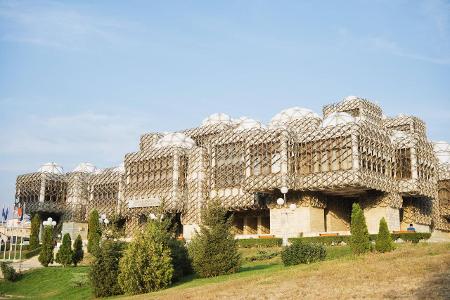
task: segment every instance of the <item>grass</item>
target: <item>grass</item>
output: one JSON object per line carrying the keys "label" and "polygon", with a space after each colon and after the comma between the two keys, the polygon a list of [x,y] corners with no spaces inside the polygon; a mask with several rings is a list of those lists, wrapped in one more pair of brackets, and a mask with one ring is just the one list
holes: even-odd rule
{"label": "grass", "polygon": [[[354,258],[348,246],[328,247],[326,261],[311,264],[288,267],[283,266],[279,255],[271,259],[251,261],[246,260],[239,273],[211,278],[197,278],[193,275],[185,277],[179,282],[167,289],[159,292],[129,297],[116,297],[122,299],[210,299],[223,298],[240,299],[255,298],[378,298],[422,298],[441,299],[450,297],[450,244],[434,244],[420,243],[416,245],[400,243],[394,252],[383,254],[369,254]],[[36,269],[25,273],[20,281],[13,283],[0,281],[0,298],[5,297],[32,299],[88,299],[92,297],[88,282],[79,288],[73,281],[82,274],[87,274],[88,266],[63,268],[57,267]],[[256,256],[261,249],[243,248],[241,251],[243,258]],[[281,252],[280,247],[262,249],[268,253]]]}
{"label": "grass", "polygon": [[81,276],[86,276],[89,268],[84,266],[79,267],[52,267],[35,269],[28,272],[24,272],[20,280],[12,283],[4,281],[0,281],[0,299],[3,297],[7,298],[36,299],[89,299],[91,296],[91,292],[88,281],[83,286],[79,287],[73,282]]}

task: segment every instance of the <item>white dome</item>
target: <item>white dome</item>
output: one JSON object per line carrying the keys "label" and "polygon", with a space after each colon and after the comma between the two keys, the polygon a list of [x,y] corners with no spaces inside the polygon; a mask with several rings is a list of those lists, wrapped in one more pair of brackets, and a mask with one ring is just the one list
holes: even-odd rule
{"label": "white dome", "polygon": [[284,124],[287,124],[293,121],[308,118],[320,118],[320,116],[311,110],[306,108],[297,107],[293,107],[284,110],[277,114],[272,118],[270,122],[270,126],[276,126]]}
{"label": "white dome", "polygon": [[359,99],[361,98],[353,95],[351,95],[346,97],[342,100],[345,101],[350,101]]}
{"label": "white dome", "polygon": [[182,133],[170,133],[168,134],[167,134],[159,140],[158,140],[154,146],[155,148],[172,147],[179,147],[183,148],[190,149],[196,145],[195,141]]}
{"label": "white dome", "polygon": [[61,166],[54,162],[50,162],[42,165],[38,170],[38,172],[44,173],[59,174],[63,174],[64,172],[62,166]]}
{"label": "white dome", "polygon": [[227,124],[231,125],[232,124],[232,120],[230,116],[224,113],[216,113],[209,116],[205,119],[202,122],[202,126],[206,126],[220,124]]}
{"label": "white dome", "polygon": [[445,164],[450,164],[450,144],[444,141],[436,141],[438,142],[433,142],[433,148],[437,158],[438,158],[439,162]]}
{"label": "white dome", "polygon": [[236,119],[232,119],[232,123],[236,126],[238,126],[244,121],[248,119],[252,119],[246,116],[241,116],[243,117],[240,117]]}
{"label": "white dome", "polygon": [[259,129],[263,128],[262,124],[259,122],[253,119],[249,118],[246,118],[241,120],[238,126],[235,130],[237,131],[241,131],[255,129]]}
{"label": "white dome", "polygon": [[329,115],[323,120],[322,127],[334,126],[339,125],[350,123],[355,121],[355,118],[350,115],[350,114],[343,112],[334,112]]}
{"label": "white dome", "polygon": [[94,173],[96,169],[96,168],[93,164],[84,162],[79,164],[74,168],[73,172],[91,173]]}
{"label": "white dome", "polygon": [[114,168],[113,171],[114,172],[123,173],[121,174],[125,173],[125,170],[124,163],[121,163],[118,167]]}

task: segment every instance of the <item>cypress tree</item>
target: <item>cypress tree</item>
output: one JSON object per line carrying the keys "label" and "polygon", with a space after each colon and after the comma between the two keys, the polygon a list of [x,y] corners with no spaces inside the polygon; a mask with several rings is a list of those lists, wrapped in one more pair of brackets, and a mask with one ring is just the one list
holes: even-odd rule
{"label": "cypress tree", "polygon": [[83,249],[82,240],[80,235],[78,235],[74,243],[74,248],[72,257],[72,261],[75,266],[83,259],[84,255]]}
{"label": "cypress tree", "polygon": [[371,250],[371,245],[368,231],[363,211],[358,203],[353,203],[352,207],[351,222],[351,229],[350,246],[354,254],[362,254],[367,252]]}
{"label": "cypress tree", "polygon": [[221,206],[220,202],[215,201],[208,204],[207,208],[202,212],[202,223],[199,234],[195,235],[188,247],[192,260],[192,265],[195,272],[201,277],[212,277],[221,275],[234,273],[238,271],[241,264],[240,255],[237,247],[237,243],[231,231],[231,217],[226,216],[227,211]]}
{"label": "cypress tree", "polygon": [[388,252],[393,250],[394,246],[391,235],[389,231],[388,226],[384,218],[384,216],[380,221],[378,234],[375,245],[375,249],[379,252]]}
{"label": "cypress tree", "polygon": [[69,233],[66,233],[63,237],[62,245],[60,247],[58,252],[57,253],[56,257],[56,261],[65,267],[71,264],[72,262],[72,256],[73,254],[71,244],[71,238]]}
{"label": "cypress tree", "polygon": [[88,227],[88,243],[87,248],[88,252],[94,255],[95,256],[99,249],[100,242],[101,238],[101,230],[99,222],[99,218],[100,218],[99,214],[97,210],[93,210],[90,214],[89,218]]}
{"label": "cypress tree", "polygon": [[32,219],[31,224],[31,230],[29,244],[29,249],[32,250],[33,250],[39,247],[39,235],[41,220],[39,214],[35,214]]}
{"label": "cypress tree", "polygon": [[44,226],[44,231],[42,240],[42,244],[38,259],[41,264],[46,267],[51,263],[53,262],[54,252],[53,235],[52,230],[53,232],[52,226]]}

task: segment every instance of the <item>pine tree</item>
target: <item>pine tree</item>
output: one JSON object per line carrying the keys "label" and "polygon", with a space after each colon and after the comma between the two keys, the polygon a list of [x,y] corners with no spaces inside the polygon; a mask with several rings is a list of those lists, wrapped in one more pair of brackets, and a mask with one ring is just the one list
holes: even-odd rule
{"label": "pine tree", "polygon": [[94,255],[94,257],[99,249],[99,248],[101,237],[101,230],[99,222],[99,218],[100,218],[99,214],[97,210],[93,210],[90,214],[89,218],[88,227],[88,243],[87,248],[88,252]]}
{"label": "pine tree", "polygon": [[72,261],[75,266],[83,259],[84,255],[82,241],[81,235],[78,235],[74,243],[74,248],[72,257]]}
{"label": "pine tree", "polygon": [[150,220],[144,230],[136,232],[133,241],[129,244],[120,261],[120,273],[118,279],[120,285],[123,291],[127,294],[137,294],[150,292],[162,289],[168,286],[171,282],[173,276],[174,270],[172,263],[171,250],[169,246],[170,234],[166,221]]}
{"label": "pine tree", "polygon": [[207,208],[202,213],[202,223],[199,234],[195,235],[188,247],[192,260],[193,270],[201,277],[211,277],[226,274],[234,273],[238,271],[241,264],[240,255],[237,248],[237,242],[231,232],[231,218],[226,216],[227,211],[221,206],[220,202],[215,201],[208,204]]}
{"label": "pine tree", "polygon": [[53,234],[53,230],[52,226],[44,226],[44,231],[42,241],[41,251],[40,251],[38,259],[41,264],[46,267],[51,263],[53,262],[54,253]]}
{"label": "pine tree", "polygon": [[[121,294],[122,291],[118,283],[119,267],[119,261],[122,256],[123,243],[108,240],[104,240],[98,248],[98,251],[89,273],[90,280],[93,291],[96,297],[103,297]],[[133,273],[138,274],[142,271],[135,269]]]}
{"label": "pine tree", "polygon": [[39,236],[41,220],[39,214],[36,213],[33,217],[31,223],[31,230],[29,244],[29,249],[32,250],[33,250],[39,247]]}
{"label": "pine tree", "polygon": [[363,211],[357,203],[353,203],[352,207],[351,222],[351,229],[350,246],[354,254],[362,254],[367,252],[371,250],[371,245],[368,231]]}
{"label": "pine tree", "polygon": [[375,245],[375,249],[379,252],[388,252],[394,250],[394,246],[391,235],[389,231],[388,226],[384,218],[381,218],[379,226],[379,230]]}
{"label": "pine tree", "polygon": [[73,253],[71,245],[71,238],[69,233],[66,233],[63,237],[62,245],[60,247],[58,252],[57,253],[56,257],[56,261],[65,267],[72,264],[72,257]]}

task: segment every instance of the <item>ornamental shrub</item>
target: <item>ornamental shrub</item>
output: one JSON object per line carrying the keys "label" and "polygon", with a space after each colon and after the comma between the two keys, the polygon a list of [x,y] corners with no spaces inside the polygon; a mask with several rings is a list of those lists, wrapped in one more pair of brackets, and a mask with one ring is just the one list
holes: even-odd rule
{"label": "ornamental shrub", "polygon": [[97,250],[98,252],[99,248],[101,237],[101,230],[99,222],[99,218],[100,218],[99,214],[97,210],[92,210],[89,217],[88,228],[88,243],[87,248],[88,252],[94,255],[95,257]]}
{"label": "ornamental shrub", "polygon": [[38,248],[39,246],[39,235],[41,220],[39,215],[37,214],[35,214],[32,219],[31,224],[31,230],[29,244],[29,250],[33,250]]}
{"label": "ornamental shrub", "polygon": [[72,256],[72,261],[75,267],[83,259],[84,255],[82,241],[81,235],[78,235],[74,243],[73,255]]}
{"label": "ornamental shrub", "polygon": [[118,279],[119,285],[126,294],[134,294],[145,293],[159,290],[168,286],[171,282],[173,276],[174,270],[172,263],[171,250],[169,246],[170,234],[167,230],[168,226],[168,221],[150,220],[144,229],[136,232],[133,241],[129,244],[120,261],[120,273]]}
{"label": "ornamental shrub", "polygon": [[192,273],[191,261],[189,257],[187,249],[185,245],[185,242],[171,238],[168,244],[171,251],[172,264],[174,270],[172,278],[172,282],[176,282],[182,277]]}
{"label": "ornamental shrub", "polygon": [[311,243],[307,243],[300,241],[295,241],[289,246],[285,247],[281,254],[282,260],[284,265],[287,266],[301,264],[307,264],[318,261],[324,260],[326,256],[326,250],[325,246],[321,244]]}
{"label": "ornamental shrub", "polygon": [[56,262],[61,264],[64,267],[68,266],[72,264],[72,257],[73,253],[71,245],[72,244],[70,234],[66,233],[63,237],[62,243],[56,255]]}
{"label": "ornamental shrub", "polygon": [[19,279],[19,275],[15,270],[10,264],[9,262],[2,262],[1,261],[0,266],[4,279],[11,282],[15,281]]}
{"label": "ornamental shrub", "polygon": [[360,207],[358,203],[353,203],[352,207],[351,222],[351,229],[350,246],[354,254],[361,254],[371,251],[371,245],[368,231],[363,211]]}
{"label": "ornamental shrub", "polygon": [[394,250],[394,246],[391,235],[389,231],[388,226],[384,218],[384,216],[380,221],[379,226],[379,230],[377,238],[375,244],[375,249],[379,252],[383,252],[381,253],[388,252]]}
{"label": "ornamental shrub", "polygon": [[241,259],[238,250],[238,245],[231,231],[231,217],[226,217],[226,210],[220,204],[220,202],[215,201],[209,203],[206,209],[202,210],[202,224],[200,227],[200,232],[194,236],[188,247],[189,253],[191,257],[194,271],[201,277],[212,277],[221,275],[234,273],[238,271],[241,265]]}
{"label": "ornamental shrub", "polygon": [[258,248],[277,247],[281,247],[282,243],[282,239],[280,238],[250,238],[246,239],[238,239],[237,242],[239,248]]}
{"label": "ornamental shrub", "polygon": [[48,267],[49,263],[53,263],[54,252],[53,235],[52,230],[53,232],[52,226],[44,226],[44,230],[42,240],[41,250],[39,254],[38,260],[44,267]]}
{"label": "ornamental shrub", "polygon": [[[98,249],[97,254],[89,272],[89,277],[93,291],[96,297],[103,297],[122,294],[122,289],[118,283],[119,267],[119,261],[122,256],[123,243],[113,241],[109,240],[105,240]],[[140,269],[136,269],[135,272],[138,273]]]}

